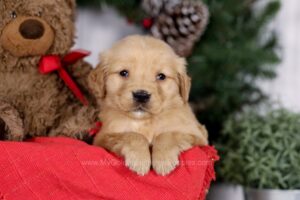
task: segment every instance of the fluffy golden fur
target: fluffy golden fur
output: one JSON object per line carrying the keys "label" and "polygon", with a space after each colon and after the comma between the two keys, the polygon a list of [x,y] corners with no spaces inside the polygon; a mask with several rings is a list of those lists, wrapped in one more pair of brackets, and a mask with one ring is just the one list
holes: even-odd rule
{"label": "fluffy golden fur", "polygon": [[[184,59],[177,56],[169,46],[160,40],[149,37],[141,36],[130,36],[120,41],[109,50],[101,55],[101,62],[95,70],[89,75],[89,85],[96,95],[101,107],[101,112],[100,117],[103,122],[103,127],[101,131],[94,140],[94,144],[101,146],[125,158],[126,165],[132,170],[141,175],[145,174],[150,170],[151,165],[156,172],[161,175],[168,175],[178,164],[178,157],[180,153],[196,145],[204,145],[208,144],[207,133],[206,128],[198,123],[188,103],[188,99],[190,87],[190,79],[186,72],[186,63]],[[149,101],[141,103],[136,101],[133,94],[141,90],[145,91],[151,96]],[[129,76],[124,76],[124,70],[127,70]],[[162,74],[166,76],[165,80],[160,79]]]}
{"label": "fluffy golden fur", "polygon": [[[20,140],[27,136],[63,135],[73,137],[81,137],[92,127],[96,117],[96,111],[92,105],[85,107],[74,97],[72,92],[68,89],[57,73],[53,73],[46,75],[39,74],[38,66],[41,56],[45,54],[54,54],[62,57],[69,52],[73,44],[74,36],[74,22],[75,0],[1,0],[0,7],[0,119],[2,126],[0,126],[0,137],[5,139]],[[81,61],[67,68],[69,73],[79,85],[86,96],[90,96],[87,89],[87,77],[92,68],[88,63]],[[19,130],[23,128],[23,133],[13,130]],[[9,116],[7,110],[11,110]]]}

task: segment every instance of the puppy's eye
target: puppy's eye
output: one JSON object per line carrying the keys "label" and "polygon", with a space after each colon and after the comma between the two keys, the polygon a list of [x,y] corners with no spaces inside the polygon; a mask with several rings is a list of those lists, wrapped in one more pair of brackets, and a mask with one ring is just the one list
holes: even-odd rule
{"label": "puppy's eye", "polygon": [[162,73],[159,73],[156,78],[157,80],[162,81],[166,79],[166,75]]}
{"label": "puppy's eye", "polygon": [[125,70],[123,70],[119,73],[120,75],[121,76],[127,78],[129,75],[129,71]]}
{"label": "puppy's eye", "polygon": [[17,18],[17,14],[16,11],[12,11],[10,14],[10,16],[12,19],[16,19]]}

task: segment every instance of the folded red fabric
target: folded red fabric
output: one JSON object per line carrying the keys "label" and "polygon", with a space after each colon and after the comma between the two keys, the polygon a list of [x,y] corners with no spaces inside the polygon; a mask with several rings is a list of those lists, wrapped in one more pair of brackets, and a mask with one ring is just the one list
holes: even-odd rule
{"label": "folded red fabric", "polygon": [[125,167],[122,159],[98,147],[88,145],[82,142],[76,140],[65,138],[36,138],[30,141],[21,143],[11,142],[0,142],[0,199],[11,200],[31,200],[38,199],[42,200],[79,199],[98,200],[100,199],[111,200],[188,200],[205,199],[206,193],[209,187],[211,180],[215,179],[214,167],[214,163],[218,158],[216,150],[212,147],[196,147],[182,154],[180,158],[181,164],[174,172],[167,176],[158,176],[152,171],[147,175],[142,177],[135,174]]}

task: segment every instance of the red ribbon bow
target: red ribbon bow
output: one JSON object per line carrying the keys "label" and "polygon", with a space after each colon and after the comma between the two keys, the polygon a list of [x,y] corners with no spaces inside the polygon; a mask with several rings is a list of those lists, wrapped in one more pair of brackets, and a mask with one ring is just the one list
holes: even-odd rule
{"label": "red ribbon bow", "polygon": [[91,129],[90,128],[89,135],[93,137],[96,136],[101,129],[102,127],[102,122],[98,121],[97,123],[96,121],[95,127]]}
{"label": "red ribbon bow", "polygon": [[41,74],[48,74],[52,72],[57,71],[59,75],[65,83],[74,94],[81,102],[84,105],[88,105],[88,101],[87,100],[79,88],[76,83],[67,72],[64,68],[75,63],[79,60],[80,60],[89,55],[90,55],[90,51],[80,50],[76,50],[69,53],[62,59],[59,56],[55,55],[49,55],[41,57],[41,59],[39,65],[39,70]]}

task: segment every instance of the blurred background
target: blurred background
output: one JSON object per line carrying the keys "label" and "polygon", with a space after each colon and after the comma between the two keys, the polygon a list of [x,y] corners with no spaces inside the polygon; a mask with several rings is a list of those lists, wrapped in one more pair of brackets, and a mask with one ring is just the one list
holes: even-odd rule
{"label": "blurred background", "polygon": [[[298,154],[300,147],[299,129],[300,119],[298,112],[300,112],[300,69],[298,65],[300,61],[300,0],[292,0],[165,0],[78,0],[77,35],[76,48],[82,48],[92,51],[92,56],[87,59],[95,66],[99,61],[99,54],[110,47],[113,43],[127,35],[134,34],[149,34],[162,39],[169,43],[178,54],[187,58],[188,62],[188,70],[193,79],[193,87],[191,93],[191,103],[200,121],[209,129],[211,143],[217,146],[221,156],[221,160],[217,168],[218,183],[213,186],[208,199],[237,200],[243,200],[245,195],[250,199],[270,199],[275,200],[281,195],[264,194],[248,191],[247,188],[255,189],[259,192],[272,189],[276,191],[297,191],[300,187],[300,158]],[[280,199],[300,198],[299,193],[295,193]],[[211,14],[207,22],[207,10]],[[252,198],[253,192],[256,197]]]}

